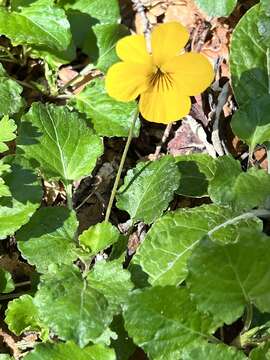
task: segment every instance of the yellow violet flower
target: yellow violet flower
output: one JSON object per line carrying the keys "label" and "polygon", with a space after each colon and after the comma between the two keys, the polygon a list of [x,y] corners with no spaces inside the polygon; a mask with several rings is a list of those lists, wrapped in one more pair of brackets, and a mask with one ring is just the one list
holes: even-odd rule
{"label": "yellow violet flower", "polygon": [[171,22],[158,25],[154,29],[151,35],[151,55],[147,50],[146,41],[143,35],[133,35],[127,36],[119,40],[116,46],[116,51],[118,56],[122,61],[115,64],[109,68],[106,78],[106,88],[109,95],[114,98],[120,101],[127,102],[136,99],[140,94],[139,105],[139,109],[142,115],[146,120],[154,122],[167,124],[180,119],[189,113],[191,106],[190,96],[198,95],[202,92],[210,85],[214,78],[213,68],[208,59],[201,54],[192,52],[188,53],[184,53],[184,48],[189,38],[189,34],[185,27],[176,22]]}

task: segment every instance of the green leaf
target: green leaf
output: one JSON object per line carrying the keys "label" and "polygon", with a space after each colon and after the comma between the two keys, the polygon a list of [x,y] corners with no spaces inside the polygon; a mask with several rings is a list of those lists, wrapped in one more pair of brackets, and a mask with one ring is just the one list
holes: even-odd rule
{"label": "green leaf", "polygon": [[40,203],[42,196],[42,190],[39,182],[35,174],[30,170],[24,169],[19,165],[14,162],[11,166],[11,172],[4,175],[3,178],[10,191],[12,197],[4,197],[0,198],[0,239],[5,239],[7,235],[11,235],[23,225],[27,223],[32,215],[40,205]]}
{"label": "green leaf", "polygon": [[270,351],[269,342],[267,343],[262,345],[252,350],[250,354],[250,359],[253,360],[270,360]]}
{"label": "green leaf", "polygon": [[80,245],[84,247],[89,249],[94,256],[101,251],[107,248],[118,241],[120,237],[120,234],[117,228],[108,222],[104,222],[91,226],[80,235],[79,238]]}
{"label": "green leaf", "polygon": [[102,154],[103,150],[101,139],[88,128],[84,121],[75,113],[70,112],[67,108],[63,106],[59,107],[52,104],[46,105],[39,103],[34,103],[29,111],[23,118],[22,124],[19,131],[18,145],[26,157],[38,161],[43,172],[46,178],[53,179],[60,179],[66,184],[79,179],[83,176],[91,174],[98,158]]}
{"label": "green leaf", "polygon": [[0,360],[14,360],[14,358],[9,356],[9,355],[4,354],[0,354]]}
{"label": "green leaf", "polygon": [[140,265],[144,272],[149,275],[148,281],[153,285],[178,285],[187,277],[187,262],[194,248],[203,237],[208,234],[214,241],[225,242],[230,242],[241,229],[245,228],[262,230],[262,223],[255,217],[243,217],[239,216],[240,213],[227,207],[216,206],[212,204],[188,209],[182,209],[169,213],[157,220],[145,237],[144,241],[140,246],[133,259],[133,263]]}
{"label": "green leaf", "polygon": [[[132,122],[137,110],[137,105],[135,101],[133,101],[126,103],[116,101],[107,94],[105,89],[104,80],[100,79],[97,79],[90,82],[90,84],[81,92],[75,96],[75,105],[78,110],[79,111],[86,114],[87,118],[90,119],[93,124],[95,130],[99,135],[111,137],[114,136],[127,136]],[[137,119],[134,135],[138,137],[140,126],[140,121]]]}
{"label": "green leaf", "polygon": [[23,227],[17,232],[16,237],[18,243],[18,247],[23,257],[27,259],[28,263],[35,266],[39,272],[46,272],[50,264],[71,264],[78,256],[76,252],[76,245],[75,240],[78,224],[75,213],[64,207],[45,207],[39,209],[33,216],[28,224]]}
{"label": "green leaf", "polygon": [[107,312],[108,308],[108,303],[103,295],[88,285],[86,280],[83,279],[78,269],[74,267],[68,267],[62,264],[61,268],[51,268],[48,274],[42,276],[38,291],[35,296],[34,303],[37,306],[41,320],[61,339],[66,340],[72,340],[82,347],[86,346],[90,341],[95,342],[105,330],[112,320],[111,315]]}
{"label": "green leaf", "polygon": [[194,349],[184,351],[184,353],[181,359],[182,360],[200,360],[198,359],[205,360],[215,360],[219,359],[226,360],[243,360],[247,359],[243,352],[239,351],[237,351],[234,347],[230,347],[223,344],[219,344],[215,345],[211,344],[204,344],[203,346],[192,348]]}
{"label": "green leaf", "polygon": [[174,192],[179,186],[180,175],[177,166],[173,157],[168,155],[156,161],[144,163],[142,162],[137,165],[136,168],[129,170],[124,180],[124,184],[120,188],[117,195],[117,207],[128,212],[133,221],[142,221],[149,224],[153,222],[162,215],[169,205],[170,202],[173,198]]}
{"label": "green leaf", "polygon": [[14,291],[15,287],[11,274],[7,271],[1,268],[0,269],[0,293],[9,293],[13,291]]}
{"label": "green leaf", "polygon": [[[218,157],[216,161],[216,172],[214,177],[210,182],[208,190],[209,195],[212,201],[218,204],[227,205],[231,205],[232,207],[244,210],[251,209],[263,203],[270,194],[270,175],[263,170],[259,170],[252,168],[246,172],[242,172],[240,163],[229,156]],[[224,174],[231,174],[228,176],[224,176]],[[257,191],[254,191],[255,187]]]}
{"label": "green leaf", "polygon": [[[260,11],[259,20],[258,25],[257,23],[259,33],[263,39],[265,44],[267,45],[268,49],[267,51],[269,52],[270,40],[270,9],[269,4],[262,3],[262,4],[260,7]],[[269,60],[269,54],[267,54],[268,62]]]}
{"label": "green leaf", "polygon": [[94,345],[88,346],[82,349],[72,342],[66,342],[68,343],[46,344],[38,344],[33,351],[29,352],[24,358],[26,360],[61,360],[65,359],[80,360],[116,360],[115,355],[113,350],[105,347],[102,345]]}
{"label": "green leaf", "polygon": [[[91,29],[98,21],[97,19],[93,18],[87,14],[80,11],[69,8],[66,12],[71,27],[71,31],[74,44],[79,48],[82,49],[86,40],[90,33],[93,37],[93,30]],[[94,45],[96,51],[96,41]]]}
{"label": "green leaf", "polygon": [[14,45],[25,44],[40,46],[42,45],[57,50],[65,50],[71,41],[70,25],[63,10],[54,5],[53,0],[38,0],[25,7],[21,7],[19,11],[8,12],[4,7],[0,8],[0,33],[10,38]]}
{"label": "green leaf", "polygon": [[267,66],[266,45],[263,39],[260,35],[258,31],[257,25],[261,17],[259,4],[249,10],[241,19],[233,32],[230,55],[230,68],[232,76],[232,82],[234,93],[239,104],[241,104],[252,100],[256,97],[260,98],[265,95],[269,94],[269,83],[267,71]]}
{"label": "green leaf", "polygon": [[231,14],[237,3],[237,0],[224,0],[220,1],[216,0],[196,0],[196,2],[199,8],[207,13],[207,15],[217,17],[223,17],[228,16]]}
{"label": "green leaf", "polygon": [[31,58],[40,59],[44,60],[45,66],[49,67],[51,72],[57,72],[58,74],[58,68],[62,65],[73,61],[76,57],[76,48],[74,44],[70,42],[70,44],[66,50],[60,51],[43,46],[32,46],[31,49]]}
{"label": "green leaf", "polygon": [[270,238],[262,233],[250,229],[246,231],[242,228],[234,238],[235,243],[230,243],[223,245],[204,239],[193,251],[188,264],[189,274],[187,281],[193,298],[196,302],[199,310],[205,312],[210,313],[227,324],[230,324],[242,315],[247,304],[254,304],[261,312],[270,312],[270,271],[269,267],[270,255],[269,246]]}
{"label": "green leaf", "polygon": [[91,31],[85,41],[83,47],[83,51],[89,56],[91,60],[96,66],[100,70],[105,73],[109,68],[113,64],[118,61],[118,58],[115,49],[117,41],[123,37],[129,35],[130,33],[126,26],[119,24],[98,24],[93,26]]}
{"label": "green leaf", "polygon": [[93,270],[88,274],[87,279],[91,287],[97,290],[104,295],[108,302],[111,308],[113,313],[120,312],[120,305],[124,304],[128,296],[129,292],[133,289],[133,285],[130,279],[130,273],[126,270],[124,270],[122,264],[117,260],[108,262],[104,261],[100,261],[96,263]]}
{"label": "green leaf", "polygon": [[5,322],[7,323],[9,330],[18,336],[22,334],[23,332],[28,331],[35,331],[39,332],[42,330],[46,332],[47,331],[44,327],[39,318],[37,309],[33,302],[33,298],[30,295],[26,294],[18,298],[13,300],[8,303],[8,307],[5,313]]}
{"label": "green leaf", "polygon": [[179,188],[177,189],[176,193],[184,196],[199,197],[208,196],[207,189],[209,180],[213,178],[215,171],[215,161],[212,157],[207,154],[192,154],[188,155],[178,156],[175,158],[179,171],[181,175]]}
{"label": "green leaf", "polygon": [[257,144],[262,144],[265,142],[270,140],[270,120],[269,109],[270,95],[266,95],[258,99],[253,99],[248,103],[244,106],[240,107],[234,114],[231,123],[232,129],[235,134],[242,140],[246,142],[250,147],[250,151],[253,152]]}
{"label": "green leaf", "polygon": [[133,292],[130,296],[127,303],[124,307],[124,312],[125,326],[129,334],[137,345],[143,348],[152,359],[160,359],[173,360],[181,358],[185,347],[194,345],[201,346],[205,344],[210,335],[217,327],[210,318],[202,315],[196,310],[196,306],[191,302],[188,291],[184,288],[177,288],[170,285],[165,287],[155,287]]}
{"label": "green leaf", "polygon": [[[4,116],[0,121],[0,153],[8,150],[8,146],[3,142],[7,142],[12,140],[16,138],[16,135],[13,133],[16,131],[17,127],[14,121],[14,120],[11,119],[10,120],[8,116]],[[1,88],[1,84],[0,86]]]}
{"label": "green leaf", "polygon": [[[23,89],[18,83],[10,78],[0,63],[0,116],[17,113],[20,109],[23,106],[24,102],[21,96]],[[11,123],[12,121],[10,119],[8,127],[6,131],[10,130],[12,132],[16,131],[15,125]],[[3,124],[0,123],[0,127],[2,131]],[[1,17],[1,6],[0,8],[0,19]],[[3,121],[7,123],[7,118]],[[1,30],[1,24],[0,27]]]}
{"label": "green leaf", "polygon": [[268,0],[262,0],[260,1],[262,9],[264,10],[267,16],[270,16],[270,4]]}
{"label": "green leaf", "polygon": [[119,4],[118,0],[79,0],[75,1],[69,0],[60,0],[60,4],[66,8],[64,9],[71,9],[80,11],[82,13],[87,14],[93,18],[97,19],[99,22],[112,24],[113,23],[118,23],[120,20],[120,13]]}
{"label": "green leaf", "polygon": [[8,164],[4,164],[3,159],[0,159],[0,197],[5,196],[9,196],[11,195],[8,187],[5,183],[1,176],[5,173],[6,173],[10,171],[10,166]]}
{"label": "green leaf", "polygon": [[21,7],[25,7],[29,6],[34,2],[37,0],[11,0],[10,3],[10,7],[13,12],[13,10],[17,11],[15,10],[20,10]]}
{"label": "green leaf", "polygon": [[8,188],[5,184],[2,178],[0,176],[0,197],[5,196],[10,196],[10,193]]}

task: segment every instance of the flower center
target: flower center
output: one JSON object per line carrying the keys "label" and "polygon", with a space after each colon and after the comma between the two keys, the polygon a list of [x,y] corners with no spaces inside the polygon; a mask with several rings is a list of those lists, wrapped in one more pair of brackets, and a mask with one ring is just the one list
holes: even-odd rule
{"label": "flower center", "polygon": [[171,76],[170,73],[163,72],[159,67],[157,67],[155,72],[150,75],[150,86],[158,91],[164,91],[168,90],[173,87],[173,81]]}

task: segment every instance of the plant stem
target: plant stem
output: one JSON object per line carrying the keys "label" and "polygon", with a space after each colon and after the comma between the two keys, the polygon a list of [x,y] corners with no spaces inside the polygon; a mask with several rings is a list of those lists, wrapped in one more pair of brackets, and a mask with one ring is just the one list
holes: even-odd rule
{"label": "plant stem", "polygon": [[222,326],[220,329],[220,337],[222,342],[224,342],[225,336],[224,332],[224,328]]}
{"label": "plant stem", "polygon": [[7,58],[1,57],[0,55],[0,60],[4,62],[7,62],[19,64],[19,62],[15,60]]}
{"label": "plant stem", "polygon": [[25,294],[26,294],[30,292],[19,292],[17,293],[4,294],[2,295],[1,293],[0,297],[0,301],[11,300],[19,297]]}
{"label": "plant stem", "polygon": [[65,184],[66,192],[67,206],[71,211],[73,208],[72,193],[72,184],[67,184],[66,186]]}
{"label": "plant stem", "polygon": [[111,212],[113,203],[116,193],[119,183],[121,175],[126,158],[127,154],[132,138],[135,126],[136,121],[138,116],[138,111],[136,111],[130,128],[128,136],[123,153],[121,159],[120,163],[115,180],[107,208],[105,217],[105,221],[108,221],[110,217]]}
{"label": "plant stem", "polygon": [[25,87],[29,88],[35,91],[38,91],[39,93],[44,94],[39,88],[31,84],[24,81],[23,81],[13,78],[14,80],[15,81],[21,85]]}
{"label": "plant stem", "polygon": [[217,338],[213,335],[210,335],[208,339],[210,342],[217,344],[223,342],[221,340]]}
{"label": "plant stem", "polygon": [[246,311],[246,316],[244,326],[242,332],[242,333],[248,331],[250,327],[253,317],[253,307],[251,303],[250,302],[247,306]]}
{"label": "plant stem", "polygon": [[31,285],[31,281],[23,281],[25,282],[15,283],[15,287],[19,287]]}

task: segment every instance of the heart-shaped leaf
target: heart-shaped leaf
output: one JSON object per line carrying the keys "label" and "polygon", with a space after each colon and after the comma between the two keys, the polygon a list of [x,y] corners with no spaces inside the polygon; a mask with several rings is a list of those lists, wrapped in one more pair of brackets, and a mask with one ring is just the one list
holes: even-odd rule
{"label": "heart-shaped leaf", "polygon": [[231,43],[230,60],[230,68],[232,76],[232,82],[234,93],[239,104],[241,104],[253,100],[255,96],[259,98],[265,95],[269,94],[269,84],[267,68],[267,46],[258,31],[258,24],[261,17],[259,4],[249,10],[241,19],[234,30]]}
{"label": "heart-shaped leaf", "polygon": [[70,25],[66,17],[64,10],[55,6],[53,0],[40,0],[32,2],[29,6],[22,7],[17,11],[8,11],[3,7],[0,8],[0,33],[8,37],[16,45],[21,44],[25,45],[46,46],[53,49],[60,50],[65,50],[71,41]]}
{"label": "heart-shaped leaf", "polygon": [[184,288],[177,288],[173,286],[168,286],[164,287],[155,287],[133,292],[130,296],[127,303],[124,307],[124,312],[125,326],[129,334],[133,339],[135,343],[141,347],[149,354],[151,359],[163,359],[170,360],[181,359],[185,348],[194,345],[201,346],[206,343],[209,337],[217,327],[217,323],[215,323],[209,318],[200,314],[196,309],[195,304],[191,302],[188,291]]}
{"label": "heart-shaped leaf", "polygon": [[117,200],[117,207],[128,212],[133,221],[142,221],[146,223],[151,223],[159,217],[168,206],[173,197],[175,191],[179,185],[180,175],[177,166],[173,157],[168,155],[156,161],[144,163],[140,163],[133,169],[129,170],[124,180],[124,183],[118,191]]}
{"label": "heart-shaped leaf", "polygon": [[77,259],[78,255],[77,255],[75,239],[77,231],[78,224],[75,213],[64,207],[45,207],[39,209],[33,216],[28,224],[23,227],[17,232],[16,237],[18,243],[18,247],[23,257],[27,259],[28,263],[35,266],[39,272],[46,272],[50,264],[70,264]]}
{"label": "heart-shaped leaf", "polygon": [[[46,324],[49,328],[63,340],[72,340],[82,347],[86,346],[90,341],[95,342],[105,330],[112,320],[112,314],[108,311],[108,305],[107,301],[103,295],[95,289],[90,287],[86,279],[83,279],[78,269],[71,266],[70,267],[61,265],[61,268],[53,267],[47,274],[42,276],[38,291],[35,296],[34,303],[37,307],[41,321]],[[63,314],[68,314],[68,315],[63,322]]]}
{"label": "heart-shaped leaf", "polygon": [[221,244],[205,239],[195,248],[190,258],[188,266],[189,274],[187,281],[193,298],[196,302],[199,310],[205,312],[209,313],[228,324],[230,324],[242,315],[246,305],[253,304],[262,312],[270,312],[270,270],[269,266],[270,256],[270,238],[261,232],[241,229],[235,236],[233,243]]}
{"label": "heart-shaped leaf", "polygon": [[196,0],[197,5],[210,16],[221,17],[229,16],[233,10],[237,3],[237,0],[224,0],[220,1],[206,0]]}
{"label": "heart-shaped leaf", "polygon": [[65,106],[59,107],[52,104],[46,105],[39,103],[34,103],[28,113],[24,117],[19,132],[18,145],[28,159],[34,159],[39,163],[40,167],[46,178],[62,180],[65,185],[86,175],[90,175],[96,163],[98,157],[102,155],[103,149],[101,140],[86,124],[76,113],[70,112]]}
{"label": "heart-shaped leaf", "polygon": [[223,242],[229,242],[235,239],[235,235],[243,228],[247,228],[251,229],[255,228],[262,229],[260,221],[254,216],[240,217],[240,213],[227,207],[217,206],[213,204],[187,209],[183,209],[169,213],[157,220],[148,233],[136,253],[133,259],[133,263],[140,265],[144,272],[149,275],[148,281],[153,285],[178,285],[187,277],[187,262],[194,248],[205,235],[209,234],[213,240]]}

